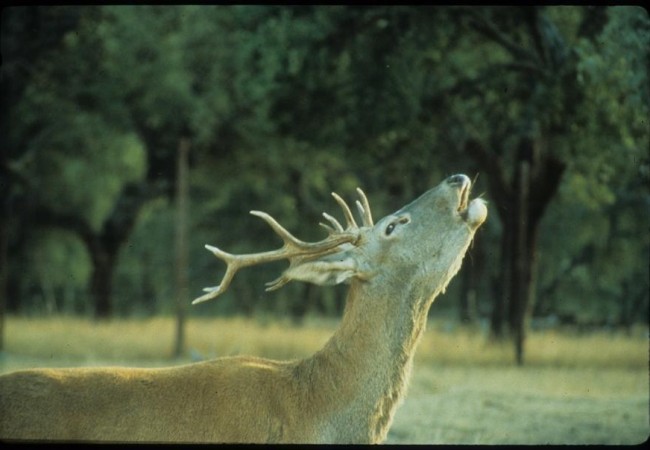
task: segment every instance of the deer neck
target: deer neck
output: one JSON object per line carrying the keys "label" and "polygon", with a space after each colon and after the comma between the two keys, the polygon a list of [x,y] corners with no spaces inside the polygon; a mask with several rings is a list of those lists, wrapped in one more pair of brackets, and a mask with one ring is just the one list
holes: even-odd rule
{"label": "deer neck", "polygon": [[418,285],[400,286],[397,282],[393,288],[372,283],[354,282],[351,287],[341,325],[324,347],[309,360],[314,390],[328,396],[323,400],[338,422],[337,434],[341,436],[341,427],[358,434],[350,439],[368,440],[372,442],[381,442],[385,438],[395,410],[406,390],[416,346],[425,328],[428,309],[437,292],[428,295]]}

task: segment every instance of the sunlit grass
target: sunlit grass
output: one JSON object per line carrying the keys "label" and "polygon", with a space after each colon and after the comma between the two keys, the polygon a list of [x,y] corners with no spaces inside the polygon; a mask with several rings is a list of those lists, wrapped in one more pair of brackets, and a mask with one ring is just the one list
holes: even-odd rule
{"label": "sunlit grass", "polygon": [[[172,317],[119,320],[100,322],[71,317],[33,318],[8,317],[6,321],[6,353],[41,359],[81,361],[88,363],[95,361],[139,362],[168,360],[172,353],[175,323]],[[247,354],[279,359],[299,358],[311,354],[323,346],[338,324],[336,320],[308,320],[305,326],[294,326],[288,321],[264,321],[241,318],[190,318],[186,324],[187,359],[206,359],[228,355]],[[530,332],[526,342],[526,364],[535,367],[593,367],[648,368],[648,348],[647,331],[639,330],[632,334],[599,332],[580,335],[552,330],[541,332]],[[459,327],[447,332],[442,323],[434,322],[429,325],[416,354],[416,363],[476,366],[512,365],[513,351],[511,342],[491,342],[484,333],[475,328]]]}
{"label": "sunlit grass", "polygon": [[[97,322],[71,317],[34,318],[8,317],[6,321],[5,352],[10,355],[42,360],[45,365],[49,359],[53,364],[78,362],[84,364],[109,363],[131,364],[170,363],[174,343],[175,323],[172,317],[160,317],[141,319],[116,320]],[[335,324],[295,327],[286,322],[262,322],[257,320],[240,318],[190,319],[186,325],[186,356],[182,360],[195,360],[242,354],[255,355],[278,359],[289,359],[307,356],[320,348],[332,334]]]}
{"label": "sunlit grass", "polygon": [[[648,368],[648,348],[647,329],[638,328],[628,335],[621,331],[602,331],[579,334],[573,332],[556,330],[530,331],[527,336],[525,346],[525,362],[527,366]],[[434,323],[429,326],[416,355],[416,361],[462,365],[507,365],[513,363],[514,355],[513,343],[506,340],[500,342],[489,339],[486,332],[470,327],[460,327],[450,331],[445,331],[444,323]]]}
{"label": "sunlit grass", "polygon": [[188,327],[188,347],[208,358],[241,354],[260,356],[276,359],[294,359],[308,356],[322,347],[334,331],[336,324],[324,322],[301,327],[293,325],[287,321],[272,321],[262,323],[253,319],[236,318],[232,319],[194,319]]}
{"label": "sunlit grass", "polygon": [[[620,332],[598,332],[582,334],[555,330],[530,332],[526,344],[526,363],[522,368],[514,365],[512,344],[491,342],[483,330],[472,327],[455,327],[441,320],[432,320],[416,353],[413,374],[405,403],[398,409],[388,443],[497,444],[580,444],[591,443],[634,444],[644,441],[649,433],[648,341],[646,328],[639,328],[628,334]],[[223,356],[245,354],[281,359],[305,357],[320,349],[337,327],[338,320],[309,319],[302,327],[287,321],[234,318],[191,318],[187,324],[186,342],[187,354],[180,360],[172,359],[175,322],[171,317],[119,320],[98,323],[73,317],[32,318],[10,317],[6,319],[5,352],[0,355],[0,373],[22,368],[103,365],[162,366]]]}

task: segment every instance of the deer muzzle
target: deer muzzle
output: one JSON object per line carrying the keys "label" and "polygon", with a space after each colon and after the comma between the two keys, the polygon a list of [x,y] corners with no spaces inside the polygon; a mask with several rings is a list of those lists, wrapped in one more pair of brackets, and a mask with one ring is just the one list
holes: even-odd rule
{"label": "deer muzzle", "polygon": [[461,218],[471,227],[476,228],[482,224],[487,217],[487,209],[485,201],[479,198],[469,201],[472,184],[471,180],[464,174],[452,175],[447,179],[447,183],[459,190],[459,202],[457,210]]}

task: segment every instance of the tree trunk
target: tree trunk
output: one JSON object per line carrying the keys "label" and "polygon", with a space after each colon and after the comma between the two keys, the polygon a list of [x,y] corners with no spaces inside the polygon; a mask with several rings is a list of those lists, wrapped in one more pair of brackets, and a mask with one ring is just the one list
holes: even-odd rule
{"label": "tree trunk", "polygon": [[9,215],[5,214],[8,208],[5,206],[5,202],[3,202],[3,216],[0,220],[0,352],[4,351],[5,321],[7,298],[8,268],[8,219]]}
{"label": "tree trunk", "polygon": [[157,293],[155,283],[152,276],[153,257],[150,251],[143,251],[140,262],[142,277],[140,281],[140,290],[142,297],[143,306],[148,314],[152,315],[156,313],[157,309]]}
{"label": "tree trunk", "polygon": [[517,196],[514,212],[514,216],[516,221],[511,239],[512,249],[510,269],[512,273],[511,278],[511,292],[510,296],[511,300],[509,311],[509,324],[515,345],[515,358],[518,365],[522,365],[524,356],[525,326],[526,311],[529,303],[530,279],[530,273],[531,265],[528,244],[528,233],[530,224],[528,211],[530,182],[530,161],[524,160],[519,160],[515,181]]}
{"label": "tree trunk", "polygon": [[484,266],[485,256],[481,238],[477,236],[474,240],[468,256],[466,257],[468,260],[463,270],[463,274],[459,308],[460,320],[464,323],[471,323],[475,322],[478,316],[478,301],[479,281],[484,271]]}
{"label": "tree trunk", "polygon": [[[4,148],[0,153],[0,352],[4,350],[5,324],[5,318],[8,301],[9,263],[8,255],[9,253],[9,231],[12,206],[12,202],[14,187],[12,176],[9,170],[9,163],[8,148]],[[6,143],[6,136],[2,136],[1,140],[3,147]],[[2,130],[6,130],[6,123],[3,121]],[[3,89],[3,94],[7,93]]]}
{"label": "tree trunk", "polygon": [[510,237],[513,247],[510,266],[512,272],[509,317],[510,330],[515,342],[515,360],[518,365],[524,365],[524,346],[528,320],[534,303],[536,286],[538,227],[545,210],[558,188],[564,168],[563,164],[544,152],[544,141],[539,138],[534,140],[526,137],[521,140],[517,159],[517,166],[514,183],[516,201],[513,210],[516,223],[512,230],[514,234]]}
{"label": "tree trunk", "polygon": [[494,279],[493,296],[493,304],[490,327],[491,335],[493,339],[500,340],[505,337],[504,324],[507,315],[506,312],[507,307],[510,303],[510,281],[511,271],[509,267],[511,260],[510,256],[511,252],[511,241],[513,222],[512,218],[508,216],[503,221],[503,232],[501,240],[500,259],[500,276]]}
{"label": "tree trunk", "polygon": [[185,324],[187,305],[189,300],[188,265],[188,214],[189,192],[189,161],[190,141],[186,138],[181,138],[178,145],[177,166],[176,201],[175,264],[176,316],[176,329],[173,356],[177,358],[183,355],[185,344]]}
{"label": "tree trunk", "polygon": [[501,246],[501,276],[499,285],[502,295],[496,296],[492,317],[491,330],[494,337],[499,338],[503,336],[503,321],[507,317],[508,335],[514,340],[515,360],[521,366],[524,362],[525,334],[529,312],[534,303],[537,241],[538,227],[546,207],[557,191],[565,165],[547,153],[540,138],[535,140],[522,136],[516,158],[512,183],[508,183],[505,169],[501,165],[503,160],[487,151],[483,146],[475,141],[471,141],[466,144],[466,150],[479,164],[482,169],[488,174],[490,191],[503,226]]}
{"label": "tree trunk", "polygon": [[90,245],[87,244],[93,264],[93,269],[91,277],[90,293],[94,301],[94,318],[98,320],[109,319],[113,314],[112,291],[112,282],[117,255],[118,248],[106,248],[103,244],[100,239],[96,238]]}
{"label": "tree trunk", "polygon": [[462,279],[459,306],[459,318],[462,323],[470,324],[476,321],[476,298],[475,279],[474,268],[466,266],[462,274]]}

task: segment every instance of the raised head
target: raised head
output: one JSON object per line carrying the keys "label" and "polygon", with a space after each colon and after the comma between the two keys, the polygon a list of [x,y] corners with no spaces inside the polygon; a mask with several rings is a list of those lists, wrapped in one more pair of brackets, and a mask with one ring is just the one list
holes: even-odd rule
{"label": "raised head", "polygon": [[288,258],[290,265],[279,278],[267,284],[267,290],[277,289],[291,280],[309,282],[320,285],[337,284],[344,282],[363,283],[369,287],[388,288],[407,284],[418,287],[419,295],[433,296],[443,289],[457,271],[475,232],[487,217],[487,208],[481,199],[469,200],[472,182],[466,175],[453,175],[406,206],[374,223],[367,198],[359,188],[360,201],[356,202],[362,224],[358,225],[346,203],[337,194],[332,194],[343,210],[346,222],[345,228],[330,214],[323,213],[329,224],[322,224],[328,231],[328,237],[316,243],[306,243],[294,237],[266,213],[255,211],[250,212],[264,219],[284,241],[284,246],[278,250],[248,255],[232,255],[211,246],[205,246],[229,265],[220,286],[204,289],[207,293],[192,302],[197,303],[211,299],[224,292],[237,270],[243,267]]}
{"label": "raised head", "polygon": [[410,290],[414,297],[431,299],[439,292],[444,290],[451,279],[457,272],[476,231],[487,217],[487,207],[482,199],[470,199],[472,183],[466,175],[452,175],[410,203],[397,211],[384,217],[364,236],[365,244],[361,244],[358,251],[350,251],[350,258],[356,260],[369,280],[381,290],[390,291]]}

